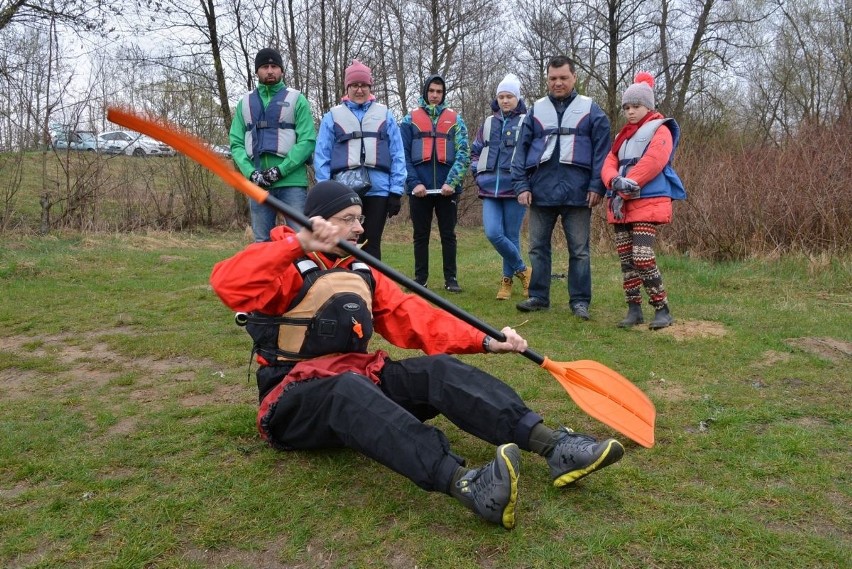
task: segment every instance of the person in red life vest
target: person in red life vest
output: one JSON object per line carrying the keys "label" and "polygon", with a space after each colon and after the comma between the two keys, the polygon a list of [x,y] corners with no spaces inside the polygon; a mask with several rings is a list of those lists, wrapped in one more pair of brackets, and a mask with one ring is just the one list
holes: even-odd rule
{"label": "person in red life vest", "polygon": [[[265,188],[270,194],[299,211],[304,205],[308,184],[307,165],[313,155],[316,136],[313,116],[307,98],[297,90],[285,86],[283,79],[283,61],[280,53],[271,47],[258,50],[255,59],[255,69],[258,81],[257,88],[243,97],[237,104],[229,135],[232,158],[243,175],[254,183]],[[249,199],[253,237],[255,241],[268,241],[270,232],[276,224],[277,212],[268,206]]]}
{"label": "person in red life vest", "polygon": [[489,241],[502,258],[502,276],[496,299],[505,300],[511,298],[514,275],[521,281],[524,296],[528,296],[529,281],[532,271],[524,262],[521,254],[520,233],[527,208],[519,203],[512,187],[511,165],[518,134],[526,112],[526,106],[520,94],[520,81],[516,75],[509,73],[497,86],[495,100],[491,102],[492,115],[488,116],[478,131],[471,148],[471,168],[478,190],[478,197],[483,200],[482,207],[483,230]]}
{"label": "person in red life vest", "polygon": [[[260,406],[256,422],[260,433],[275,449],[288,450],[349,447],[403,475],[424,490],[448,494],[486,520],[512,529],[515,523],[521,448],[545,456],[554,485],[561,488],[623,457],[623,446],[614,439],[599,441],[590,436],[545,426],[541,416],[530,410],[513,389],[495,377],[448,354],[501,353],[523,352],[528,344],[513,328],[502,328],[506,341],[497,341],[416,295],[408,294],[380,272],[345,254],[337,245],[341,239],[355,245],[362,230],[362,199],[345,185],[325,180],[309,190],[304,213],[312,220],[312,229],[275,228],[270,243],[255,243],[212,268],[211,285],[226,306],[240,313],[254,341]],[[453,453],[445,433],[427,422],[441,413],[460,428],[497,447],[494,460],[478,468],[467,467],[464,459]],[[367,350],[373,331],[397,346],[426,353],[397,361],[384,352]]]}
{"label": "person in red life vest", "polygon": [[429,274],[429,246],[433,214],[437,219],[442,251],[444,285],[447,292],[460,293],[457,271],[457,240],[455,229],[457,222],[458,202],[463,186],[463,180],[470,163],[470,152],[467,128],[461,116],[445,105],[446,83],[441,75],[432,75],[426,79],[418,106],[402,119],[400,125],[406,161],[410,214],[413,227],[414,259],[414,280],[423,286],[427,285]]}
{"label": "person in red life vest", "polygon": [[644,286],[656,315],[648,327],[654,330],[670,326],[674,321],[669,308],[667,294],[656,260],[654,249],[658,225],[670,223],[672,216],[672,200],[686,200],[685,188],[671,165],[680,137],[680,129],[676,121],[655,111],[654,77],[643,71],[635,76],[635,82],[626,89],[622,98],[622,108],[628,121],[616,137],[602,169],[602,176],[607,188],[608,205],[607,220],[614,227],[616,249],[619,255],[628,310],[627,315],[617,326],[627,328],[643,323],[641,286]]}
{"label": "person in red life vest", "polygon": [[314,156],[314,168],[317,181],[335,179],[353,187],[362,198],[365,219],[360,240],[364,252],[381,260],[381,243],[387,220],[400,212],[406,176],[405,159],[399,127],[387,106],[378,102],[371,92],[373,79],[370,67],[355,59],[344,73],[346,93],[341,102],[324,115],[320,124]]}
{"label": "person in red life vest", "polygon": [[515,305],[519,311],[529,312],[549,309],[552,261],[552,239],[555,226],[560,220],[568,251],[568,280],[569,306],[574,316],[584,321],[589,320],[592,291],[590,249],[591,209],[604,200],[605,188],[599,175],[610,146],[610,123],[605,113],[592,99],[578,93],[575,89],[577,74],[574,61],[564,56],[555,56],[548,62],[547,73],[548,94],[534,102],[523,122],[512,164],[513,187],[520,203],[530,208],[529,222],[530,258],[532,269],[528,298]]}

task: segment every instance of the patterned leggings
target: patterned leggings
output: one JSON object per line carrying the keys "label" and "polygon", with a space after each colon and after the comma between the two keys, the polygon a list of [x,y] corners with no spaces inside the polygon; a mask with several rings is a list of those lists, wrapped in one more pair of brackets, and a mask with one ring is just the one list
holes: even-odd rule
{"label": "patterned leggings", "polygon": [[662,277],[656,263],[654,248],[656,236],[656,224],[639,222],[631,224],[614,224],[616,247],[620,261],[623,278],[623,286],[628,303],[642,304],[641,287],[643,284],[649,297],[649,304],[658,310],[667,304],[667,296],[663,283]]}

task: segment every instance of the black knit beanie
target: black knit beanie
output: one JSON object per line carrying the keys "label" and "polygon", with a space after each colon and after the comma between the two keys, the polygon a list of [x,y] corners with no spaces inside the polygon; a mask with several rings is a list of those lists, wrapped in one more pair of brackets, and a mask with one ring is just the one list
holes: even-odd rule
{"label": "black knit beanie", "polygon": [[262,65],[269,64],[275,64],[283,70],[283,60],[281,54],[276,50],[272,48],[262,48],[257,54],[255,58],[255,72],[257,72]]}
{"label": "black knit beanie", "polygon": [[316,184],[308,191],[303,213],[308,217],[319,216],[326,219],[343,210],[354,205],[363,205],[360,197],[347,186],[332,180],[326,180]]}

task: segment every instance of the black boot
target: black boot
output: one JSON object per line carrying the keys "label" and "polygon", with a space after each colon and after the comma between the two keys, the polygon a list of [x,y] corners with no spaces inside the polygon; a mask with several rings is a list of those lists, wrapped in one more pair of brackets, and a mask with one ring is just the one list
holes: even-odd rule
{"label": "black boot", "polygon": [[668,305],[665,305],[661,308],[657,309],[653,321],[649,325],[649,329],[656,330],[670,326],[675,322],[669,311]]}
{"label": "black boot", "polygon": [[628,305],[628,311],[626,316],[623,320],[619,322],[618,327],[627,328],[643,323],[644,321],[641,304],[630,302]]}

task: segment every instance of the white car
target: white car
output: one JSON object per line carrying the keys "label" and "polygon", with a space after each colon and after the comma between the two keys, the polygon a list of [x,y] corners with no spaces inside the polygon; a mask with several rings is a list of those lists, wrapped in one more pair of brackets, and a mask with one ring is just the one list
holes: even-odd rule
{"label": "white car", "polygon": [[103,152],[111,154],[123,154],[135,156],[173,156],[177,153],[169,146],[154,139],[138,133],[130,131],[119,131],[107,131],[98,135],[98,147]]}

